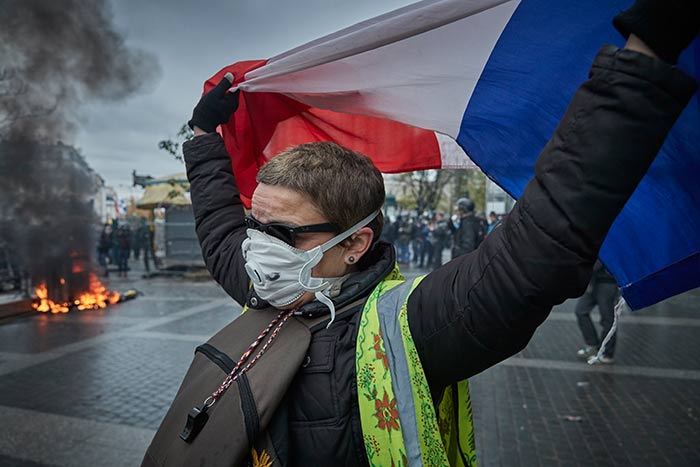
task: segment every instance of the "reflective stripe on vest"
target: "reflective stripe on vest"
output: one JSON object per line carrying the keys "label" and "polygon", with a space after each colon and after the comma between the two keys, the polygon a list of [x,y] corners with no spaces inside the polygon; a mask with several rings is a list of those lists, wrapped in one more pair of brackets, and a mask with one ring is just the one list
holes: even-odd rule
{"label": "reflective stripe on vest", "polygon": [[423,278],[418,278],[412,283],[396,280],[385,280],[372,292],[363,309],[357,340],[356,365],[358,397],[364,442],[370,465],[374,467],[458,466],[469,467],[477,466],[467,380],[447,388],[442,397],[436,414],[429,387],[410,333],[407,314],[408,296]]}

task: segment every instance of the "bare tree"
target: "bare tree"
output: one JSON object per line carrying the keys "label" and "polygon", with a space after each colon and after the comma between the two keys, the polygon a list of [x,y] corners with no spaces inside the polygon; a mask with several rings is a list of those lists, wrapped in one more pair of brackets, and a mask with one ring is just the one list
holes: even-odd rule
{"label": "bare tree", "polygon": [[399,179],[408,192],[411,200],[415,202],[416,209],[420,213],[425,211],[437,209],[445,190],[445,188],[452,178],[454,171],[438,170],[425,170],[401,174]]}
{"label": "bare tree", "polygon": [[454,169],[446,171],[451,173],[451,181],[450,194],[451,198],[450,202],[454,203],[457,199],[465,197],[470,198],[475,204],[476,210],[483,212],[485,209],[486,183],[486,175],[478,169]]}
{"label": "bare tree", "polygon": [[158,142],[158,148],[174,156],[178,161],[183,162],[184,160],[181,148],[182,144],[179,140],[184,142],[194,137],[194,133],[187,124],[183,124],[177,133],[175,139],[169,138]]}

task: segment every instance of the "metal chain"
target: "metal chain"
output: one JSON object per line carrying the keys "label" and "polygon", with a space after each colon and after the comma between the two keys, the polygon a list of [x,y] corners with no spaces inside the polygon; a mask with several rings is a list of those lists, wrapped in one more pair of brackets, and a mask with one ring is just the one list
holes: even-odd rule
{"label": "metal chain", "polygon": [[[238,377],[248,371],[266,351],[277,336],[286,322],[295,310],[281,311],[260,334],[256,339],[243,354],[233,369],[227,376],[217,390],[214,391],[204,402],[205,407],[210,408]],[[239,368],[243,365],[267,335],[273,327],[275,327],[266,342],[252,360],[239,372]]]}

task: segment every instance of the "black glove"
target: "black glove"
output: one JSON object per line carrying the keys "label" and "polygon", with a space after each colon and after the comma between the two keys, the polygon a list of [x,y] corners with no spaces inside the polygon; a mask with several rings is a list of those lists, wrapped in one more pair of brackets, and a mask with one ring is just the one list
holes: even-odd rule
{"label": "black glove", "polygon": [[700,0],[637,0],[635,4],[627,10],[614,17],[613,24],[618,31],[627,39],[630,34],[634,34],[640,38],[663,60],[671,64],[677,63],[679,55],[691,42],[700,30]]}
{"label": "black glove", "polygon": [[239,90],[228,94],[227,90],[231,87],[233,80],[233,75],[230,73],[226,73],[219,84],[203,96],[194,109],[192,117],[188,124],[193,130],[195,126],[208,133],[214,132],[217,126],[227,123],[231,116],[238,107],[239,99]]}

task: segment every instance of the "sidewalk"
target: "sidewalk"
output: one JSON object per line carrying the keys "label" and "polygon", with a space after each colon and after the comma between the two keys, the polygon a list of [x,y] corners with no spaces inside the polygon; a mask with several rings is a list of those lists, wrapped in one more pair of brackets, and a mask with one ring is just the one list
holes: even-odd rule
{"label": "sidewalk", "polygon": [[575,350],[583,344],[573,311],[573,300],[557,308],[539,329],[526,349],[518,355],[472,379],[472,396],[481,466],[696,466],[700,465],[700,376],[700,290],[695,290],[636,313],[623,315],[619,324],[618,344],[615,365],[592,367],[575,359]]}
{"label": "sidewalk", "polygon": [[[0,321],[0,466],[137,466],[153,433],[167,409],[192,358],[194,348],[240,313],[240,308],[212,281],[195,282],[174,278],[141,279],[137,270],[127,279],[111,278],[110,287],[117,290],[136,288],[145,295],[104,310],[60,315],[32,314]],[[581,342],[573,313],[573,301],[560,306],[542,326],[524,352],[471,379],[480,466],[636,466],[641,465],[700,466],[700,339],[700,290],[677,297],[650,309],[622,317],[616,365],[593,368],[577,361],[574,355]],[[408,279],[426,271],[408,269]]]}

